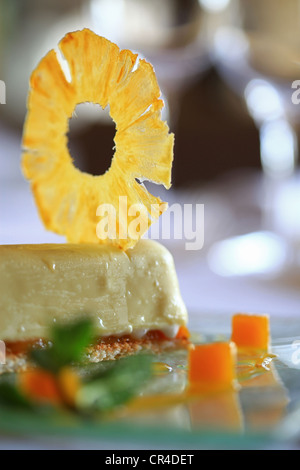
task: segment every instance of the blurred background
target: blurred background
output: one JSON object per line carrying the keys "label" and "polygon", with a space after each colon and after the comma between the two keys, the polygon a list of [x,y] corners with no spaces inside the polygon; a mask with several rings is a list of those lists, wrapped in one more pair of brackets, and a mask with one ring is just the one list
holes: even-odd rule
{"label": "blurred background", "polygon": [[[20,148],[30,73],[49,49],[53,48],[67,32],[87,27],[125,48],[136,51],[154,65],[165,102],[164,116],[175,135],[175,147],[172,190],[168,191],[147,186],[171,203],[205,204],[204,230],[205,240],[203,248],[197,251],[186,251],[185,240],[163,240],[174,255],[183,296],[190,311],[233,311],[240,310],[292,315],[300,315],[300,189],[298,156],[300,112],[297,93],[300,77],[300,0],[31,0],[0,0],[0,78],[5,84],[5,99],[0,100],[0,243],[33,243],[63,241],[61,237],[45,231],[38,217],[29,188],[20,171]],[[69,147],[77,167],[93,174],[102,174],[108,167],[111,159],[115,127],[108,114],[91,105],[76,107],[77,117],[70,120]],[[185,236],[192,238],[193,228]]]}

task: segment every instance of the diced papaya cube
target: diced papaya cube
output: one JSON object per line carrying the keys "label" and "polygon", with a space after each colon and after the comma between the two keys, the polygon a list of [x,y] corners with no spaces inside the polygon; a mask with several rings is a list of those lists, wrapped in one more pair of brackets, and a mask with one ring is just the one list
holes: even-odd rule
{"label": "diced papaya cube", "polygon": [[217,342],[213,343],[196,345],[189,349],[188,369],[189,387],[191,391],[200,392],[219,390],[224,390],[234,388],[236,381],[236,348],[233,342]]}
{"label": "diced papaya cube", "polygon": [[237,348],[247,348],[263,350],[269,350],[270,336],[269,315],[255,315],[238,313],[232,317],[232,331],[231,340],[236,344]]}
{"label": "diced papaya cube", "polygon": [[54,375],[47,371],[40,369],[34,369],[22,372],[19,376],[19,382],[21,390],[30,398],[37,401],[42,402],[46,402],[54,404],[58,404],[62,402],[61,397]]}

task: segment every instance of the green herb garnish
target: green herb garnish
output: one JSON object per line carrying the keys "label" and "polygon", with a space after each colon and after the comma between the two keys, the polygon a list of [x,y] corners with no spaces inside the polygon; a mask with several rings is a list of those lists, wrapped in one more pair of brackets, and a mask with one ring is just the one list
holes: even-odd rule
{"label": "green herb garnish", "polygon": [[151,356],[145,355],[137,355],[115,361],[114,365],[106,371],[101,370],[98,374],[84,383],[78,394],[77,403],[80,408],[87,409],[96,409],[100,411],[110,410],[126,402],[137,394],[139,388],[151,377],[152,361]]}
{"label": "green herb garnish", "polygon": [[45,349],[32,349],[30,353],[30,357],[34,363],[42,368],[52,372],[57,373],[61,368],[71,364],[79,362],[82,358],[87,347],[93,343],[93,327],[92,322],[88,319],[81,319],[75,323],[64,325],[56,325],[52,327],[51,334],[52,346]]}
{"label": "green herb garnish", "polygon": [[22,372],[18,374],[5,374],[0,379],[0,405],[11,406],[28,410],[32,410],[51,405],[62,407],[77,413],[89,414],[97,412],[104,413],[112,410],[125,403],[139,393],[140,389],[149,379],[152,373],[152,356],[141,354],[113,361],[107,361],[105,365],[101,364],[92,372],[82,373],[85,368],[83,361],[86,352],[86,348],[92,345],[94,337],[93,326],[89,319],[83,319],[71,324],[54,326],[51,331],[51,346],[44,349],[31,349],[29,356],[34,367],[29,371]]}

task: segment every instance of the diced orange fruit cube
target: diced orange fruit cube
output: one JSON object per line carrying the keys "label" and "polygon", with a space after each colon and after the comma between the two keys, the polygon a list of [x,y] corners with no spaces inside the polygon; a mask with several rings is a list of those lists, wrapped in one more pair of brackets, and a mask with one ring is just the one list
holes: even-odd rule
{"label": "diced orange fruit cube", "polygon": [[213,343],[196,345],[189,350],[188,368],[189,387],[192,392],[201,392],[230,389],[234,387],[236,383],[236,348],[233,342],[217,342]]}
{"label": "diced orange fruit cube", "polygon": [[269,350],[270,334],[269,315],[255,315],[239,313],[234,315],[232,318],[232,331],[231,340],[236,344],[237,348],[247,348],[265,350]]}
{"label": "diced orange fruit cube", "polygon": [[29,397],[34,400],[41,402],[46,402],[54,404],[60,404],[62,400],[59,389],[56,382],[55,377],[52,373],[41,369],[34,369],[23,372],[19,376],[19,381],[21,390]]}

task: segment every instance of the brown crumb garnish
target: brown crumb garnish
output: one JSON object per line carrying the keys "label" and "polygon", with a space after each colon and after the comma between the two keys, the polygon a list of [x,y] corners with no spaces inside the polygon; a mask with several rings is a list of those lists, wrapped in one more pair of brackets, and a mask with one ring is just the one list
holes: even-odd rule
{"label": "brown crumb garnish", "polygon": [[[95,363],[107,360],[114,360],[123,357],[135,354],[143,350],[150,351],[157,354],[167,350],[187,348],[189,343],[188,339],[170,339],[158,331],[153,331],[146,334],[143,338],[139,339],[126,335],[119,337],[112,336],[108,337],[100,338],[95,345],[91,346],[87,351],[87,359],[91,362]],[[40,340],[17,342],[15,348],[13,343],[7,343],[10,345],[6,349],[6,364],[0,366],[0,374],[6,372],[18,372],[26,370],[31,364],[27,356],[28,349],[34,347],[45,347],[47,342]]]}
{"label": "brown crumb garnish", "polygon": [[98,362],[104,360],[112,360],[129,355],[131,355],[143,350],[149,350],[156,354],[166,350],[181,348],[186,348],[188,344],[188,339],[152,339],[147,336],[141,339],[130,338],[126,337],[117,338],[115,341],[107,342],[100,342],[88,350],[88,357],[91,362]]}

